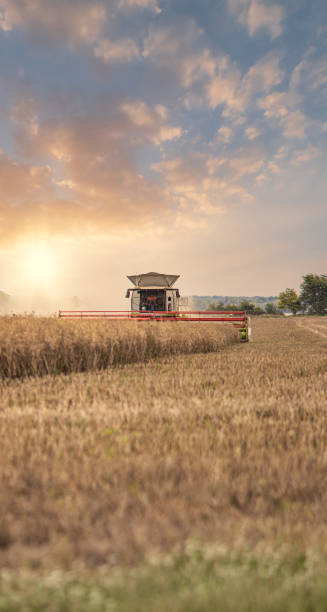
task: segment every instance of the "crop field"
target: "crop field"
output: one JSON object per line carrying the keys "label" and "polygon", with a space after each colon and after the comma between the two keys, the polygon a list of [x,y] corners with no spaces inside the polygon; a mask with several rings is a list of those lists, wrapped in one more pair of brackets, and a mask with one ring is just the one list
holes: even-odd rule
{"label": "crop field", "polygon": [[195,323],[189,323],[187,332],[175,322],[152,322],[93,320],[61,320],[54,318],[18,317],[0,317],[0,378],[16,378],[28,376],[40,376],[48,374],[65,374],[77,372],[101,370],[113,366],[136,362],[143,362],[156,357],[170,356],[182,353],[204,353],[219,350],[238,340],[238,332],[229,325],[217,326],[206,324],[200,328]]}
{"label": "crop field", "polygon": [[4,317],[0,318],[0,611],[23,611],[148,612],[280,611],[323,612],[327,607],[327,319],[320,317],[252,318],[252,342],[242,344],[232,327],[210,323],[123,323]]}

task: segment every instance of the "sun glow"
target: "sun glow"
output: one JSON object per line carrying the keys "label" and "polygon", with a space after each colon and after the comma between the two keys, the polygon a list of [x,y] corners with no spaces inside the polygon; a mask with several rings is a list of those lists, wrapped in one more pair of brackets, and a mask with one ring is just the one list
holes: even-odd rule
{"label": "sun glow", "polygon": [[58,272],[56,258],[54,251],[46,244],[38,244],[33,246],[27,247],[24,255],[23,268],[23,273],[27,281],[31,283],[34,287],[37,286],[41,289],[45,285],[49,286],[54,282],[57,272]]}

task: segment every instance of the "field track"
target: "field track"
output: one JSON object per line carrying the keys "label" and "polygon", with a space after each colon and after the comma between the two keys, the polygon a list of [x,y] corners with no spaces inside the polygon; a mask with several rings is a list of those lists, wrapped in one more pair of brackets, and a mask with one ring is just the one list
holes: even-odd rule
{"label": "field track", "polygon": [[305,330],[311,331],[311,332],[320,336],[327,339],[327,323],[324,322],[324,319],[318,318],[309,318],[300,319],[296,321],[297,326]]}
{"label": "field track", "polygon": [[[0,386],[1,401],[0,420],[0,508],[0,566],[10,573],[23,568],[46,575],[53,570],[73,570],[77,563],[93,576],[99,567],[136,567],[162,555],[183,554],[195,546],[213,556],[253,555],[255,559],[272,558],[282,560],[301,558],[306,569],[316,559],[327,560],[327,532],[325,509],[327,505],[327,338],[324,319],[311,317],[306,319],[259,318],[253,320],[253,335],[250,344],[230,344],[218,352],[166,356],[143,363],[135,363],[102,371],[1,381]],[[126,610],[152,610],[151,606],[134,608],[126,604]],[[175,610],[203,610],[199,607],[179,607]],[[314,576],[310,574],[308,585],[314,584]]]}

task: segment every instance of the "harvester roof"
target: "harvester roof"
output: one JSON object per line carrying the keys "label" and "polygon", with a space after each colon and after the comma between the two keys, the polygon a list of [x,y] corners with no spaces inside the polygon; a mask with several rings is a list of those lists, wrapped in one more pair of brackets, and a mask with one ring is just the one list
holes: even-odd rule
{"label": "harvester roof", "polygon": [[148,288],[159,288],[172,287],[176,281],[179,277],[179,275],[170,275],[153,272],[148,273],[136,275],[128,276],[126,277],[133,283],[135,287]]}

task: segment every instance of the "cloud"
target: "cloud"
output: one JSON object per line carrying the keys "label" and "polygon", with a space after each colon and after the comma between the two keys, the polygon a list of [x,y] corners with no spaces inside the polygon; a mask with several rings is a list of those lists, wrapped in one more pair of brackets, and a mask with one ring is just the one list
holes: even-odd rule
{"label": "cloud", "polygon": [[[228,159],[220,159],[197,153],[169,158],[164,155],[161,160],[152,166],[152,177],[139,172],[138,159],[144,146],[161,147],[164,143],[180,137],[181,127],[168,124],[168,109],[162,105],[150,106],[139,100],[122,100],[109,104],[105,100],[102,108],[92,109],[85,115],[67,117],[61,121],[37,117],[37,130],[30,130],[30,114],[34,117],[33,103],[27,116],[18,114],[16,141],[21,153],[31,160],[48,159],[48,164],[23,164],[0,154],[0,212],[3,243],[22,236],[93,233],[98,235],[117,228],[131,230],[137,227],[164,227],[166,222],[187,226],[195,222],[204,224],[207,215],[215,215],[225,211],[232,202],[248,202],[252,197],[231,175],[242,176],[247,172],[255,172],[250,166],[241,168],[241,161],[230,164]],[[13,115],[17,124],[17,110]],[[25,107],[22,100],[19,108]]]}
{"label": "cloud", "polygon": [[206,87],[206,93],[210,108],[214,108],[214,109],[221,105],[225,105],[226,107],[240,112],[244,109],[245,105],[244,95],[241,93],[242,81],[241,74],[239,68],[227,56],[217,64],[217,71]]}
{"label": "cloud", "polygon": [[217,140],[220,142],[227,143],[225,144],[229,143],[232,135],[232,130],[230,127],[226,126],[222,126],[222,127],[218,129],[217,134]]}
{"label": "cloud", "polygon": [[143,56],[156,65],[169,71],[177,75],[183,87],[187,88],[197,81],[214,74],[216,62],[209,50],[201,48],[201,40],[203,32],[194,21],[189,19],[183,23],[179,23],[172,26],[156,27],[150,27],[149,33],[144,42],[144,47]]}
{"label": "cloud", "polygon": [[284,137],[287,139],[302,139],[306,137],[306,131],[309,123],[306,117],[302,111],[298,110],[289,112],[286,116],[282,118],[280,122],[282,127]]}
{"label": "cloud", "polygon": [[286,116],[289,111],[289,107],[288,96],[286,92],[274,92],[257,101],[258,107],[264,111],[264,116],[268,119],[275,118],[280,119]]}
{"label": "cloud", "polygon": [[259,108],[263,110],[265,117],[269,120],[276,120],[282,129],[283,134],[286,139],[297,139],[305,137],[310,121],[301,110],[296,108],[296,99],[291,93],[286,91],[287,92],[275,92],[263,98],[259,99],[257,103]]}
{"label": "cloud", "polygon": [[[22,236],[29,232],[35,234],[46,226],[51,229],[61,214],[63,226],[63,206],[58,204],[55,197],[55,189],[52,183],[53,174],[51,168],[47,165],[33,165],[25,164],[11,158],[4,152],[0,150],[0,239],[2,247],[17,236]],[[74,204],[67,202],[67,210]]]}
{"label": "cloud", "polygon": [[25,29],[38,38],[64,43],[72,47],[83,44],[88,45],[96,41],[101,33],[107,18],[107,11],[104,3],[90,0],[74,0],[73,2],[65,0],[22,0],[0,0],[0,26],[4,31],[9,31],[15,28]]}
{"label": "cloud", "polygon": [[280,66],[280,61],[281,59],[279,54],[269,53],[252,65],[243,79],[243,85],[244,89],[249,95],[259,93],[263,91],[266,92],[270,90],[274,87],[280,84],[284,76],[284,72]]}
{"label": "cloud", "polygon": [[235,152],[231,158],[229,162],[230,167],[233,172],[234,178],[238,180],[240,178],[244,176],[257,174],[263,167],[265,162],[263,152],[258,148],[252,145],[243,148]]}
{"label": "cloud", "polygon": [[16,28],[24,29],[44,40],[50,39],[57,42],[63,42],[72,48],[81,44],[92,44],[99,39],[107,22],[109,12],[111,16],[121,10],[143,10],[147,9],[157,13],[161,12],[157,0],[19,0],[0,0],[0,27],[3,31],[8,32]]}
{"label": "cloud", "polygon": [[[284,178],[289,176],[288,180],[294,181],[294,171],[299,167],[309,163],[315,160],[322,155],[322,151],[316,146],[308,145],[300,149],[295,149],[289,145],[281,145],[273,156],[273,158],[267,161],[264,165],[261,172],[256,178],[256,183],[262,183],[275,175],[282,175]],[[301,180],[298,175],[296,180]]]}
{"label": "cloud", "polygon": [[264,117],[269,121],[277,121],[282,130],[283,135],[287,139],[298,139],[305,138],[307,130],[310,124],[310,120],[298,106],[301,98],[296,91],[290,87],[287,91],[281,92],[275,92],[258,100],[257,105],[264,113]]}
{"label": "cloud", "polygon": [[249,140],[253,140],[257,138],[261,133],[261,131],[257,128],[253,126],[249,126],[249,127],[245,129],[245,133]]}
{"label": "cloud", "polygon": [[224,165],[225,169],[228,162],[228,157],[215,156],[211,155],[212,156],[207,156],[206,163],[206,167],[208,171],[209,175],[216,175]]}
{"label": "cloud", "polygon": [[193,20],[189,20],[169,26],[151,26],[144,42],[143,56],[149,63],[153,63],[157,69],[162,69],[166,79],[167,73],[180,84],[185,91],[184,102],[187,108],[209,104],[210,108],[214,109],[220,106],[225,106],[224,116],[239,114],[245,110],[252,99],[259,94],[267,93],[273,88],[281,83],[285,74],[280,65],[281,57],[280,53],[269,52],[252,65],[247,73],[243,75],[238,65],[227,54],[221,53],[214,54],[211,50],[204,46],[204,33]]}
{"label": "cloud", "polygon": [[146,128],[155,129],[157,120],[162,118],[162,109],[159,114],[156,109],[150,108],[147,104],[141,101],[134,101],[132,102],[126,102],[121,105],[121,110],[125,113],[132,123],[139,128]]}
{"label": "cloud", "polygon": [[270,1],[258,0],[228,0],[229,9],[237,18],[239,22],[247,28],[249,33],[251,36],[255,35],[258,30],[265,29],[269,30],[271,38],[273,39],[281,35],[283,30],[282,23],[285,17],[285,10],[281,4],[274,3]]}
{"label": "cloud", "polygon": [[257,105],[263,112],[266,119],[273,124],[274,120],[281,128],[283,135],[286,139],[304,139],[312,128],[324,129],[324,122],[317,119],[313,119],[304,112],[303,107],[309,93],[311,98],[314,101],[314,91],[319,95],[319,103],[322,96],[327,93],[327,62],[326,58],[321,58],[317,59],[314,57],[315,49],[310,47],[304,55],[304,57],[295,67],[290,74],[288,87],[283,91],[275,91],[257,100]]}
{"label": "cloud", "polygon": [[105,38],[95,45],[93,52],[95,57],[102,60],[106,63],[117,61],[130,61],[139,56],[140,52],[138,47],[136,43],[130,38],[122,39],[118,41],[111,41]]}
{"label": "cloud", "polygon": [[270,172],[275,175],[281,174],[282,172],[282,170],[280,166],[274,161],[270,161],[267,167]]}
{"label": "cloud", "polygon": [[38,130],[38,126],[37,107],[35,100],[31,97],[24,97],[24,99],[19,99],[16,104],[12,107],[10,114],[10,120],[32,136],[37,134]]}
{"label": "cloud", "polygon": [[306,73],[304,77],[306,85],[309,89],[316,89],[327,86],[327,58],[326,56],[312,62],[308,62]]}
{"label": "cloud", "polygon": [[297,166],[308,163],[321,155],[321,152],[317,147],[313,146],[307,146],[307,147],[301,150],[299,150],[295,151],[292,161],[292,165]]}
{"label": "cloud", "polygon": [[51,168],[46,165],[42,166],[32,165],[21,163],[16,160],[9,158],[5,152],[0,151],[0,190],[2,203],[10,200],[14,205],[19,201],[22,196],[24,200],[32,195],[35,200],[42,198],[51,188]]}
{"label": "cloud", "polygon": [[0,0],[0,29],[7,32],[16,29],[24,30],[35,40],[46,45],[64,45],[73,50],[82,48],[90,50],[93,55],[105,63],[114,62],[130,61],[140,55],[138,44],[130,37],[117,38],[117,32],[113,38],[104,35],[118,10],[137,9],[150,9],[155,12],[161,12],[154,0],[112,0],[108,2],[104,0]]}
{"label": "cloud", "polygon": [[160,15],[161,11],[161,10],[158,4],[157,0],[119,0],[119,8],[128,9],[149,9],[155,13]]}
{"label": "cloud", "polygon": [[178,139],[181,137],[182,133],[182,128],[178,126],[171,126],[167,125],[161,127],[157,136],[154,137],[154,143],[158,145],[165,142]]}
{"label": "cloud", "polygon": [[313,91],[326,88],[327,84],[327,55],[321,55],[319,51],[314,47],[309,47],[309,48],[304,55],[304,57],[294,69],[291,76],[290,83],[290,88],[292,91],[313,92]]}
{"label": "cloud", "polygon": [[121,109],[127,116],[134,127],[143,130],[143,135],[148,137],[154,144],[159,145],[163,142],[173,140],[179,138],[182,133],[181,127],[162,123],[167,118],[167,109],[161,105],[157,105],[152,108],[145,103],[140,101],[134,101],[132,102],[126,102],[121,105]]}
{"label": "cloud", "polygon": [[274,87],[280,84],[283,78],[284,73],[280,66],[280,56],[272,53],[268,53],[251,67],[246,74],[242,77],[239,69],[233,61],[227,56],[217,61],[217,73],[211,80],[207,88],[207,97],[211,108],[217,108],[220,104],[226,107],[224,115],[228,117],[228,113],[240,113],[244,111],[254,97],[263,92],[267,93]]}
{"label": "cloud", "polygon": [[177,157],[163,161],[153,166],[153,169],[162,174],[165,180],[166,188],[170,198],[182,210],[186,210],[191,211],[196,214],[202,213],[210,215],[219,213],[224,211],[232,201],[246,201],[251,200],[251,196],[243,187],[238,184],[214,175],[213,172],[220,166],[210,157],[196,152],[185,157]]}
{"label": "cloud", "polygon": [[283,145],[279,147],[276,154],[274,156],[275,159],[281,159],[285,158],[288,153],[288,147],[285,145]]}
{"label": "cloud", "polygon": [[[168,111],[163,105],[151,107],[143,102],[133,100],[104,103],[102,108],[92,109],[83,115],[67,117],[61,120],[36,117],[34,104],[21,101],[12,109],[12,119],[16,125],[16,142],[21,154],[32,160],[48,159],[48,164],[23,164],[8,158],[3,152],[0,157],[0,196],[2,227],[7,236],[40,229],[46,232],[68,232],[77,230],[103,232],[109,227],[120,227],[131,228],[139,224],[158,223],[172,213],[172,205],[162,182],[145,176],[138,168],[138,158],[144,146],[162,147],[164,143],[179,138],[182,132],[181,127],[167,123]],[[35,122],[37,129],[31,129]],[[15,217],[18,223],[13,223]]]}

